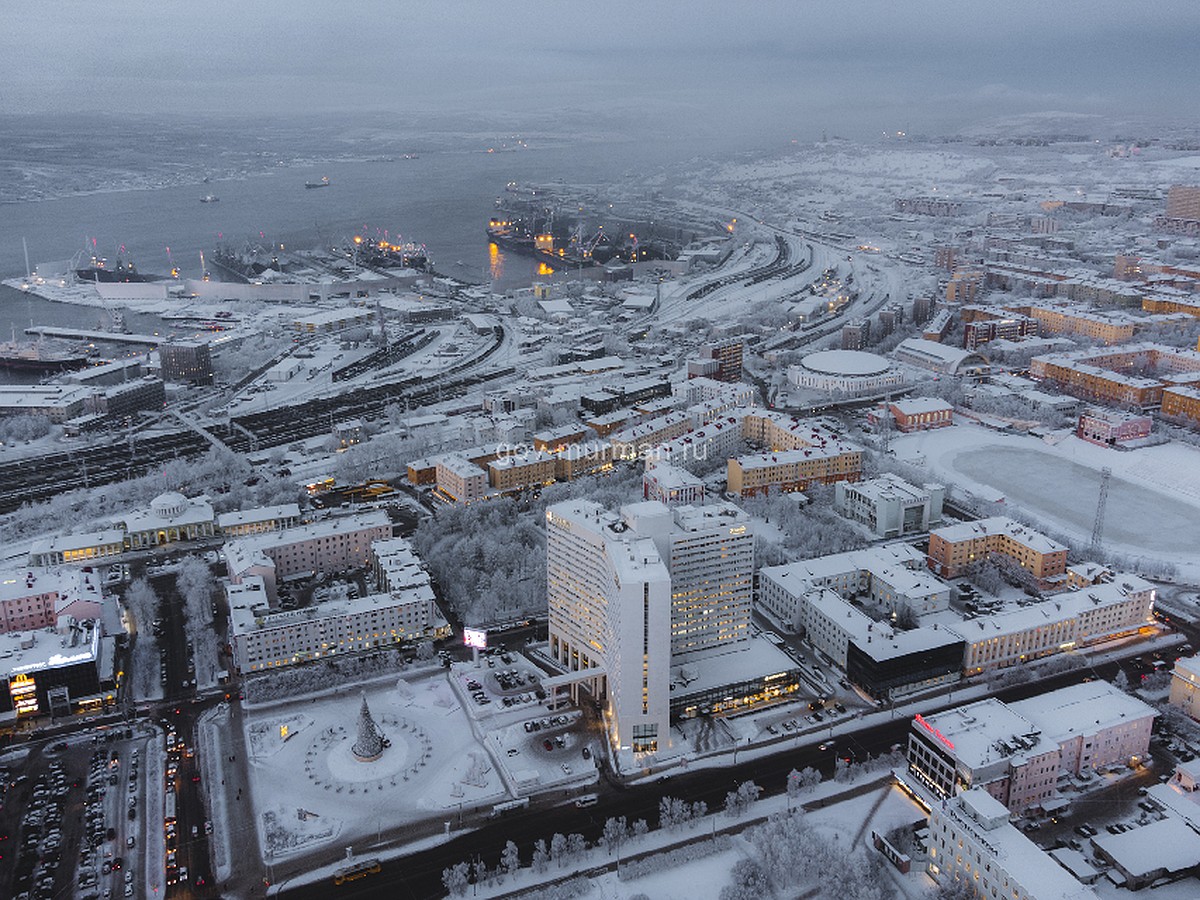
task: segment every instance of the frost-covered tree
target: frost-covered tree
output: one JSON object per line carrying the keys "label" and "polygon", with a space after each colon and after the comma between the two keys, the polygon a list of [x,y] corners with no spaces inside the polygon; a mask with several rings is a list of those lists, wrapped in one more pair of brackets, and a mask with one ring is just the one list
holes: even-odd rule
{"label": "frost-covered tree", "polygon": [[506,843],[501,855],[500,862],[500,866],[506,874],[513,875],[520,868],[519,851],[517,845],[509,839]]}
{"label": "frost-covered tree", "polygon": [[581,859],[587,848],[587,842],[583,835],[578,833],[573,833],[567,836],[566,845],[566,856],[568,860],[576,860]]}
{"label": "frost-covered tree", "polygon": [[649,829],[648,822],[644,819],[636,819],[631,826],[631,836],[634,838],[640,838],[644,836],[648,833]]}
{"label": "frost-covered tree", "polygon": [[747,781],[740,784],[735,791],[728,792],[725,799],[725,813],[732,817],[739,817],[743,814],[758,800],[762,789],[752,781]]}
{"label": "frost-covered tree", "polygon": [[617,849],[626,836],[628,831],[625,817],[611,817],[606,820],[603,828],[602,841],[607,852],[611,854]]}
{"label": "frost-covered tree", "polygon": [[442,883],[451,896],[464,896],[470,883],[469,877],[470,866],[467,862],[460,862],[443,870]]}
{"label": "frost-covered tree", "polygon": [[544,839],[540,839],[535,842],[533,850],[531,862],[531,866],[534,872],[538,874],[544,874],[549,867],[551,858]]}
{"label": "frost-covered tree", "polygon": [[838,757],[835,762],[834,781],[840,783],[844,783],[850,780],[852,776],[852,767],[851,762],[847,759],[842,757]]}
{"label": "frost-covered tree", "polygon": [[566,864],[568,855],[568,848],[567,837],[560,833],[556,833],[551,837],[550,848],[550,858],[552,862],[556,862],[561,869]]}
{"label": "frost-covered tree", "polygon": [[760,900],[771,893],[771,886],[768,878],[759,862],[753,859],[743,858],[736,861],[731,870],[731,883],[722,888],[719,895],[720,900]]}

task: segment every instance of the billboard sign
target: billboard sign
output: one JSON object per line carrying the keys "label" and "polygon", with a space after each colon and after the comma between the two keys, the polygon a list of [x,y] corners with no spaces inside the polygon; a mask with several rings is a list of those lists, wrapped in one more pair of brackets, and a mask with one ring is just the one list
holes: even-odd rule
{"label": "billboard sign", "polygon": [[464,645],[470,647],[483,650],[487,648],[487,632],[484,630],[465,628],[463,634]]}

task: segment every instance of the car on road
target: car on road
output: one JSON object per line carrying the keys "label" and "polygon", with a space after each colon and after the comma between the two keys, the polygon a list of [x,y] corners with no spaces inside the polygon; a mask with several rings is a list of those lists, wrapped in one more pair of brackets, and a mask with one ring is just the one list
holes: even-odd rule
{"label": "car on road", "polygon": [[550,739],[543,740],[543,745],[544,749],[548,751],[552,751],[554,746]]}

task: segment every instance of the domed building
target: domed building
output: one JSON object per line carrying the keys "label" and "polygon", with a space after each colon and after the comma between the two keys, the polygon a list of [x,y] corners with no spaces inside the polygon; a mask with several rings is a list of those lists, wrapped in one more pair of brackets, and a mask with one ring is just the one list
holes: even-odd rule
{"label": "domed building", "polygon": [[881,394],[904,385],[906,381],[904,373],[884,357],[864,351],[835,349],[815,352],[804,356],[799,365],[789,366],[787,379],[797,388],[818,393],[835,398],[854,398]]}
{"label": "domed building", "polygon": [[212,536],[216,533],[216,522],[213,508],[206,498],[190,499],[177,492],[166,492],[152,499],[149,511],[141,511],[130,514],[124,520],[126,548],[132,550]]}

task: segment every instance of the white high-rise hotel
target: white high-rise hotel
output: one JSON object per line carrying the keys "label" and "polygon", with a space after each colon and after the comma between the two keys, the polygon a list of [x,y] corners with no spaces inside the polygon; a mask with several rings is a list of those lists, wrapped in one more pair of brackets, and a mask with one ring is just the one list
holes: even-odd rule
{"label": "white high-rise hotel", "polygon": [[626,505],[618,515],[591,501],[569,501],[549,507],[547,519],[549,634],[551,655],[569,671],[600,669],[592,691],[605,701],[613,747],[639,753],[653,752],[670,739],[670,676],[672,664],[745,647],[750,639],[754,539],[746,514],[729,503],[671,509],[656,501]]}

